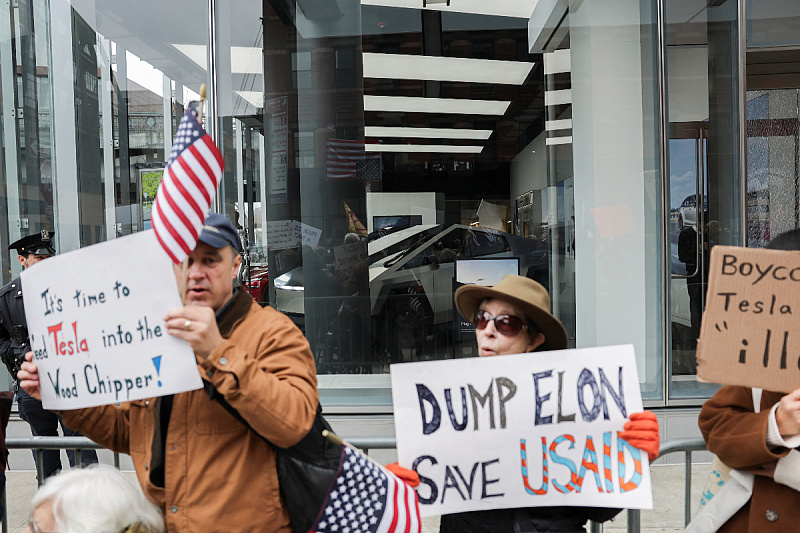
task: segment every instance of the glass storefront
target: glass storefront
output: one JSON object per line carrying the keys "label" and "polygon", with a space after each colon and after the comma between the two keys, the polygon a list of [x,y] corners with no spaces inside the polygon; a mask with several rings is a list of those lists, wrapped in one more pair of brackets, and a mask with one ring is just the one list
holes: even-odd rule
{"label": "glass storefront", "polygon": [[[747,77],[747,128],[740,127],[743,94],[738,2],[577,1],[271,0],[264,2],[166,2],[152,5],[20,0],[0,6],[0,169],[3,179],[0,226],[1,249],[24,234],[53,228],[60,253],[149,228],[151,207],[179,117],[204,83],[209,87],[205,121],[226,161],[215,207],[235,221],[246,251],[239,279],[256,300],[288,314],[307,336],[315,355],[325,408],[349,412],[390,412],[389,364],[475,355],[474,335],[452,304],[453,291],[462,283],[494,283],[507,271],[531,277],[546,286],[573,347],[632,343],[636,351],[643,396],[648,405],[698,404],[714,389],[696,383],[694,360],[696,329],[703,308],[707,249],[717,243],[762,246],[774,232],[798,225],[797,171],[797,107],[799,84],[774,83],[775,76]],[[766,32],[775,13],[764,0],[748,0],[748,58],[767,45],[792,55],[791,28],[798,14],[779,14],[786,32]],[[2,253],[3,283],[20,273],[15,251]],[[740,179],[741,131],[747,131],[747,180]],[[753,55],[753,62],[784,64],[771,48],[771,57]]]}

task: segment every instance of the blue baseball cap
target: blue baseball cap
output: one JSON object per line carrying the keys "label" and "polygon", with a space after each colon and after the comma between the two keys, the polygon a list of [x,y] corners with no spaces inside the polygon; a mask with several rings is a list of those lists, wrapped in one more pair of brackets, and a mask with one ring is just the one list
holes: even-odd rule
{"label": "blue baseball cap", "polygon": [[226,216],[218,213],[209,213],[204,223],[202,231],[197,240],[215,248],[219,249],[229,245],[233,247],[238,253],[242,252],[241,245],[238,234],[234,226]]}

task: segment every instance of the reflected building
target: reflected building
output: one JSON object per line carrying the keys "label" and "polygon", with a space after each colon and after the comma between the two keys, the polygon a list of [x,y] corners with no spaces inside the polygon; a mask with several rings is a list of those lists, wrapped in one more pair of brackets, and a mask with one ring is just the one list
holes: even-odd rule
{"label": "reflected building", "polygon": [[[766,0],[567,1],[545,4],[531,1],[425,3],[420,0],[276,0],[218,3],[105,4],[58,0],[20,0],[0,7],[0,110],[2,121],[0,247],[27,233],[52,228],[60,253],[148,229],[150,208],[180,116],[205,83],[209,89],[203,122],[223,152],[225,168],[214,207],[234,220],[246,250],[240,281],[260,303],[284,311],[303,329],[315,353],[326,410],[390,414],[389,363],[473,356],[474,343],[452,305],[452,293],[468,269],[514,268],[549,288],[554,313],[566,326],[571,347],[633,343],[645,402],[650,406],[700,405],[715,388],[696,381],[693,364],[696,324],[686,286],[695,281],[677,251],[679,231],[692,225],[700,236],[714,220],[714,243],[761,247],[780,231],[800,226],[797,147],[800,80],[799,8]],[[19,265],[7,251],[2,258],[4,282],[17,276]]]}

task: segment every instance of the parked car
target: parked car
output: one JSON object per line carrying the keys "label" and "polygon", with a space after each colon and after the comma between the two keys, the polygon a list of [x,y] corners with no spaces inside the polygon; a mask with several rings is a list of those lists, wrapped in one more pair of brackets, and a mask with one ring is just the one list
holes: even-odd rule
{"label": "parked car", "polygon": [[267,263],[255,264],[249,266],[249,279],[244,279],[244,284],[254,300],[264,305],[264,303],[267,299],[267,290],[269,279],[269,273]]}
{"label": "parked car", "polygon": [[[455,260],[461,258],[519,257],[520,273],[531,275],[537,269],[547,269],[542,260],[542,242],[487,228],[459,225],[444,228],[440,225],[418,225],[380,237],[368,243],[368,271],[371,315],[375,317],[384,313],[388,300],[394,297],[416,298],[416,305],[432,316],[434,325],[453,321],[453,286]],[[276,278],[275,283],[277,309],[290,315],[304,313],[304,268],[300,266]]]}
{"label": "parked car", "polygon": [[[696,209],[697,199],[697,195],[690,195],[685,198],[678,210],[678,225],[680,229],[690,226],[696,225],[697,221],[697,213]],[[707,211],[708,207],[707,197],[703,197],[704,211]]]}

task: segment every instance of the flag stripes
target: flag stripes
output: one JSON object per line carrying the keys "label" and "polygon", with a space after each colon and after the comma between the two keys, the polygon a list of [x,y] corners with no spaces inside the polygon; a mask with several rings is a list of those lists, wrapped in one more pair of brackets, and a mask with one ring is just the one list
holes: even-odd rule
{"label": "flag stripes", "polygon": [[[352,180],[365,178],[365,172],[378,177],[370,179],[380,179],[380,152],[365,152],[366,143],[362,141],[338,139],[329,139],[326,143],[326,162],[328,179]],[[363,161],[375,161],[375,164],[364,166]]]}
{"label": "flag stripes", "polygon": [[195,247],[224,167],[223,157],[207,133],[198,122],[190,104],[181,119],[162,183],[158,190],[151,214],[152,226],[159,242],[174,263],[181,263]]}

